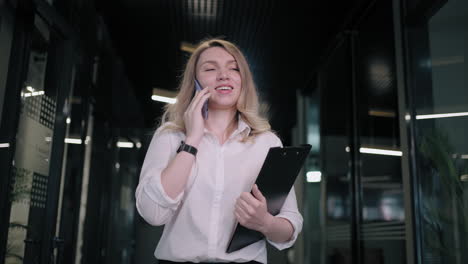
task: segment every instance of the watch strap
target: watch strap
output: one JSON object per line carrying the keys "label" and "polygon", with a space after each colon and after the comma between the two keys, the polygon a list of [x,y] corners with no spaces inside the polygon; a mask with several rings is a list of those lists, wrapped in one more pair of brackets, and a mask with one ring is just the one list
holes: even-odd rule
{"label": "watch strap", "polygon": [[196,147],[187,144],[183,141],[181,141],[181,143],[177,151],[177,153],[184,151],[193,154],[195,157],[198,151]]}

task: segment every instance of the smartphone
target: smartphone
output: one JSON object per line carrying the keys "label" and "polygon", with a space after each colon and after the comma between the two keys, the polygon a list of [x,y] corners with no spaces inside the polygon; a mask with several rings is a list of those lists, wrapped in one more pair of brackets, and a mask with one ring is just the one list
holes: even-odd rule
{"label": "smartphone", "polygon": [[[202,108],[202,114],[205,120],[208,118],[208,101],[207,99]],[[195,90],[197,91],[201,91],[203,89],[198,81],[199,80],[195,80]]]}

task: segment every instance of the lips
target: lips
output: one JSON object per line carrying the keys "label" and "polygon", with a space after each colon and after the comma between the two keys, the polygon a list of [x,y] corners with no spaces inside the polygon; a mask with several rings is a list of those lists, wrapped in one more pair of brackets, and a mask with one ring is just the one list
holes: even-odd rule
{"label": "lips", "polygon": [[215,90],[220,91],[228,91],[233,90],[233,87],[230,85],[223,85],[225,84],[221,85],[215,88]]}

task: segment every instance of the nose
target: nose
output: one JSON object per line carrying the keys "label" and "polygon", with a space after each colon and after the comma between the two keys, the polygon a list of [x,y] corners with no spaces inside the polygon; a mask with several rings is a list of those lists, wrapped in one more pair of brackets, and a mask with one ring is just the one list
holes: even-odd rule
{"label": "nose", "polygon": [[226,70],[220,70],[217,77],[218,77],[218,80],[225,80],[229,79],[229,75],[227,74]]}

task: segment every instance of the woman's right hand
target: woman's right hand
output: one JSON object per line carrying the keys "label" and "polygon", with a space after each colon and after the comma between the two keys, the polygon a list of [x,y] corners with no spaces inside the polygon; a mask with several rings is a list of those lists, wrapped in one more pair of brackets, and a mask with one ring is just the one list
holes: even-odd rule
{"label": "woman's right hand", "polygon": [[211,90],[207,87],[199,91],[197,91],[186,111],[184,114],[184,120],[186,131],[186,143],[195,147],[197,147],[201,140],[203,136],[205,125],[204,123],[205,121],[202,114],[202,109],[203,105],[208,99],[211,95]]}

